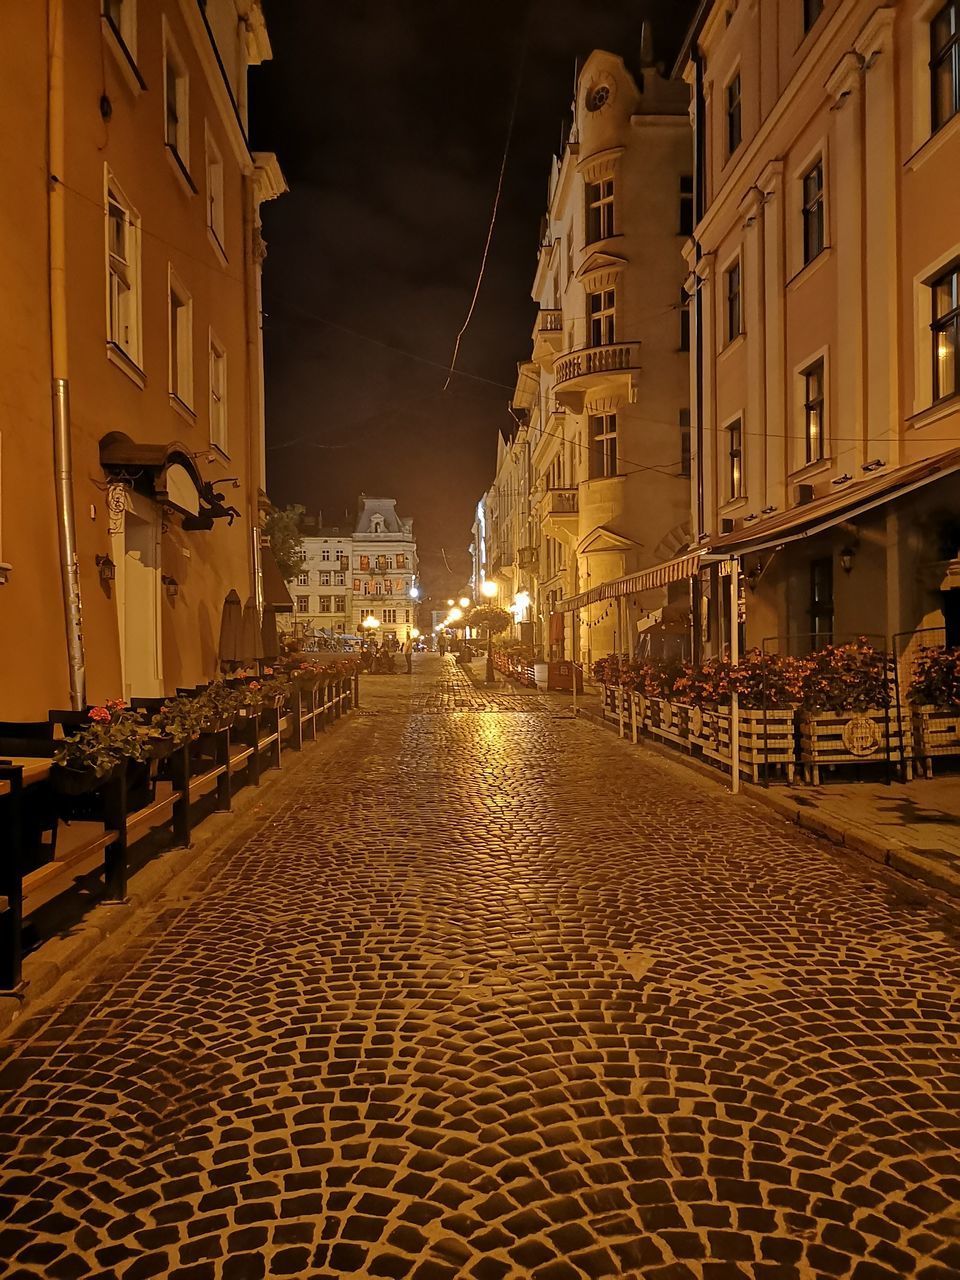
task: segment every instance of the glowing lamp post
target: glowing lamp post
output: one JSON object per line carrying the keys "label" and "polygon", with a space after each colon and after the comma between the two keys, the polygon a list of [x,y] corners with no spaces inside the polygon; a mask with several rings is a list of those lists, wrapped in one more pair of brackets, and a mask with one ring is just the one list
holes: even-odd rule
{"label": "glowing lamp post", "polygon": [[[487,633],[487,647],[486,662],[485,683],[490,684],[494,683],[494,671],[492,651],[492,630],[488,626]],[[495,581],[487,579],[481,585],[481,594],[492,603],[498,594],[498,587]]]}

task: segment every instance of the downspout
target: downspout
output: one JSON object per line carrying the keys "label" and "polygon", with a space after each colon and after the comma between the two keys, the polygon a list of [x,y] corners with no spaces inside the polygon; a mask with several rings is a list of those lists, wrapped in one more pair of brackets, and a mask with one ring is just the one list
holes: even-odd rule
{"label": "downspout", "polygon": [[73,488],[68,366],[65,189],[63,182],[65,159],[65,90],[63,0],[48,0],[48,122],[47,127],[49,296],[54,457],[61,584],[65,620],[71,708],[79,711],[86,705],[86,678],[82,626],[82,611]]}
{"label": "downspout", "polygon": [[[703,456],[704,440],[703,417],[704,350],[703,327],[704,314],[702,281],[696,272],[696,287],[694,293],[696,312],[695,377],[696,417],[696,532],[699,539],[704,533],[704,473]],[[694,227],[698,226],[704,215],[706,206],[705,189],[706,182],[704,129],[705,123],[705,107],[703,77],[703,59],[695,41],[692,52],[695,77],[694,92]],[[693,662],[699,662],[702,657],[701,586],[699,572],[691,580],[692,641],[691,647]],[[699,236],[695,236],[695,262],[699,267],[703,254]]]}
{"label": "downspout", "polygon": [[247,348],[247,407],[249,428],[247,465],[248,475],[247,507],[250,524],[250,565],[252,592],[256,605],[258,617],[262,619],[264,602],[258,494],[261,487],[264,457],[264,426],[260,332],[259,279],[257,206],[255,170],[243,177],[244,199],[245,332]]}

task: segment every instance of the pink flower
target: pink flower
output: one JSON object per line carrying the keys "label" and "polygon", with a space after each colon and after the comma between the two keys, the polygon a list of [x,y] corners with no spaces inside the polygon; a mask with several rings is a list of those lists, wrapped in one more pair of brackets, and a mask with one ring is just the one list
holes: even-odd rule
{"label": "pink flower", "polygon": [[98,706],[90,709],[88,715],[89,719],[99,723],[109,723],[111,720],[111,713],[106,706]]}

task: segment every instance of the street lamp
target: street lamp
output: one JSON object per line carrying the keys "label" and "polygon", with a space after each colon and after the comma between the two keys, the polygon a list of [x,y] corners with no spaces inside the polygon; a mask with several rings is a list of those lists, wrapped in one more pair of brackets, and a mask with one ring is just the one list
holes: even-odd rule
{"label": "street lamp", "polygon": [[[495,682],[492,651],[492,629],[488,626],[485,682],[491,684]],[[488,579],[481,584],[481,593],[488,600],[492,602],[498,595],[498,586],[495,581]]]}
{"label": "street lamp", "polygon": [[459,606],[463,609],[469,608],[470,603],[469,597],[463,596],[459,600]]}
{"label": "street lamp", "polygon": [[420,589],[415,585],[410,588],[409,593],[410,598],[414,600],[418,599],[420,595]]}

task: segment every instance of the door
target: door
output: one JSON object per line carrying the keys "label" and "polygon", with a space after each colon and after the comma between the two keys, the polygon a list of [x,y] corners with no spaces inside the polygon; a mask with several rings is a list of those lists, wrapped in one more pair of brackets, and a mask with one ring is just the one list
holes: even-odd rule
{"label": "door", "polygon": [[161,651],[159,514],[153,503],[145,502],[127,510],[125,517],[122,595],[120,606],[121,646],[125,697],[154,697],[163,694]]}

